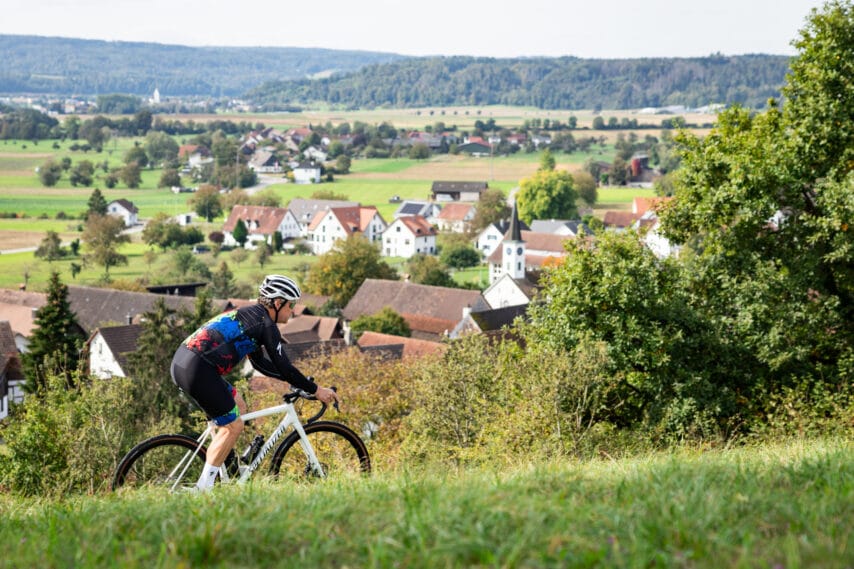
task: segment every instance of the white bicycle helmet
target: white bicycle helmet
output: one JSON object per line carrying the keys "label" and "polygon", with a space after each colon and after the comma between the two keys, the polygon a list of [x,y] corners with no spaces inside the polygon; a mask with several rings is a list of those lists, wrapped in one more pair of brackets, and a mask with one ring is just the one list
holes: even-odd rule
{"label": "white bicycle helmet", "polygon": [[262,283],[259,287],[259,297],[272,299],[281,298],[289,301],[298,300],[301,296],[300,288],[294,280],[286,276],[272,274],[274,275],[267,275]]}

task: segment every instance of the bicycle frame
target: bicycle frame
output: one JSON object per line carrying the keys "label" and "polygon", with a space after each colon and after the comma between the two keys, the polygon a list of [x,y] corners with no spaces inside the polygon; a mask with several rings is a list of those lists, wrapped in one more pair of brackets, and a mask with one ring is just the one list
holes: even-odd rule
{"label": "bicycle frame", "polygon": [[[250,464],[245,466],[241,465],[241,469],[237,480],[242,483],[248,480],[269,452],[290,426],[298,433],[301,447],[305,453],[311,467],[319,476],[325,477],[325,473],[310,442],[306,436],[303,426],[293,403],[287,402],[282,404],[252,412],[242,416],[244,421],[280,414],[284,416],[273,432],[267,439]],[[197,438],[198,446],[195,451],[186,454],[170,474],[170,480],[180,469],[180,473],[176,478],[170,490],[174,491],[203,444],[208,439],[212,439],[216,426],[210,421],[205,431]],[[222,482],[228,482],[231,478],[224,463],[220,468],[220,478]]]}

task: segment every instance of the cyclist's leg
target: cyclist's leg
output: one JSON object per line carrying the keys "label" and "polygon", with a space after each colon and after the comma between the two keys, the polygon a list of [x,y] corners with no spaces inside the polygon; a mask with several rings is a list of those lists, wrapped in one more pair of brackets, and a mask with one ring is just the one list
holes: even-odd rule
{"label": "cyclist's leg", "polygon": [[207,457],[207,464],[218,469],[222,465],[243,429],[243,422],[239,414],[246,411],[246,405],[242,397],[233,387],[220,376],[216,369],[190,350],[182,346],[176,351],[171,368],[172,376],[175,383],[203,409],[209,418],[219,427],[208,450]]}

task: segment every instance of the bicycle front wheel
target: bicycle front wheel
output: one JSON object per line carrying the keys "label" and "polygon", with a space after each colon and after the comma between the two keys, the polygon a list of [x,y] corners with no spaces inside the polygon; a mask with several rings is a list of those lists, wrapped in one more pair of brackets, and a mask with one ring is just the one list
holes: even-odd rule
{"label": "bicycle front wheel", "polygon": [[308,457],[300,444],[300,438],[296,432],[291,433],[278,448],[272,460],[271,469],[272,474],[290,479],[307,479],[325,477],[335,478],[352,477],[369,473],[371,469],[370,460],[366,446],[356,433],[340,423],[318,421],[304,427],[307,438],[313,448],[323,470],[322,474],[315,471],[309,463]]}
{"label": "bicycle front wheel", "polygon": [[174,434],[154,436],[138,444],[122,459],[116,470],[111,489],[116,490],[120,487],[160,487],[170,489],[188,488],[195,485],[203,469],[206,458],[206,449],[196,440],[186,435]]}

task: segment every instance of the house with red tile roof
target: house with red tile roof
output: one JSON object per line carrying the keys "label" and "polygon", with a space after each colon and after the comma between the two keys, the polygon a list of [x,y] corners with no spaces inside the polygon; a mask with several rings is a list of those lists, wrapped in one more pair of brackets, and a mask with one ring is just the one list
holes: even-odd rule
{"label": "house with red tile roof", "polygon": [[337,240],[344,239],[356,234],[362,234],[371,242],[380,241],[387,225],[375,206],[356,206],[354,207],[334,207],[327,210],[318,212],[308,227],[308,243],[313,253],[319,255],[331,250]]}
{"label": "house with red tile roof", "polygon": [[437,252],[436,243],[437,230],[421,215],[410,215],[396,218],[382,234],[382,242],[381,255],[386,256],[409,258],[418,253],[433,255]]}
{"label": "house with red tile roof", "polygon": [[436,218],[436,225],[440,231],[448,231],[458,233],[463,233],[468,230],[475,215],[477,209],[474,205],[466,203],[446,203]]}
{"label": "house with red tile roof", "polygon": [[232,209],[223,227],[224,239],[223,245],[234,247],[238,245],[233,233],[238,221],[242,220],[248,232],[248,236],[245,247],[249,249],[255,249],[258,243],[272,244],[273,233],[279,232],[282,237],[283,241],[292,238],[299,237],[300,229],[298,221],[288,209],[265,206],[236,205]]}

